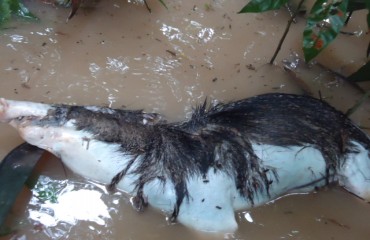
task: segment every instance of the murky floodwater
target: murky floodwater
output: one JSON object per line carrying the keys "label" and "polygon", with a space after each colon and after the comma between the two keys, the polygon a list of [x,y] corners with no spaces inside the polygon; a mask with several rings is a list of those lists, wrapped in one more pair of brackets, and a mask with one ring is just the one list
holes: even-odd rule
{"label": "murky floodwater", "polygon": [[[294,62],[298,58],[291,58],[293,50],[301,56],[300,47],[303,19],[293,26],[274,66],[267,65],[281,36],[289,14],[283,11],[260,14],[236,14],[247,1],[212,0],[207,2],[174,0],[167,2],[168,11],[157,1],[148,1],[153,13],[148,12],[145,7],[122,0],[100,1],[93,7],[81,8],[78,13],[69,23],[64,22],[70,10],[32,0],[26,2],[42,21],[36,23],[10,22],[9,29],[0,31],[0,96],[11,99],[73,104],[104,105],[113,107],[142,108],[148,111],[161,113],[171,120],[178,120],[188,117],[192,107],[207,98],[213,101],[229,101],[268,92],[284,92],[301,93],[309,91],[317,96],[320,89],[321,96],[344,112],[361,97],[361,91],[317,65],[309,69],[302,64],[291,73],[282,71],[282,59],[289,58]],[[212,239],[216,237],[191,231],[178,224],[172,225],[168,224],[163,214],[149,208],[143,213],[137,213],[130,206],[128,197],[121,193],[108,196],[103,187],[75,177],[69,172],[65,173],[62,167],[54,158],[47,155],[39,165],[40,180],[49,182],[50,189],[35,188],[32,194],[25,188],[9,221],[18,231],[4,238],[36,239]],[[334,189],[312,194],[289,196],[261,207],[237,214],[240,226],[236,235],[216,236],[220,238],[255,239],[366,239],[370,234],[370,205],[339,189]],[[365,54],[369,38],[365,18],[366,12],[355,13],[345,31],[356,32],[357,36],[342,35],[317,59],[320,63],[344,75],[351,73],[366,61]],[[15,130],[3,124],[0,127],[0,159],[21,141]],[[79,199],[73,203],[85,206],[87,199],[94,199],[94,208],[81,209],[80,217],[72,216],[72,212],[64,211],[49,199],[41,198],[46,197],[61,196],[66,209],[71,209],[70,199]],[[352,117],[362,126],[370,128],[370,103],[366,102]],[[362,84],[363,89],[370,89],[369,84]]]}

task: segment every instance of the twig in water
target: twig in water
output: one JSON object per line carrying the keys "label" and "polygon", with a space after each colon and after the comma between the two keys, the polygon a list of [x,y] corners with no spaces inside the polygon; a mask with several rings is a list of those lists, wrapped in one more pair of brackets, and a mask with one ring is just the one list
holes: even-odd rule
{"label": "twig in water", "polygon": [[147,0],[144,0],[144,3],[148,11],[151,13],[151,10],[149,6],[146,1]]}
{"label": "twig in water", "polygon": [[271,60],[270,59],[270,64],[274,64],[273,63],[277,55],[280,50],[283,43],[289,30],[292,23],[299,12],[300,9],[305,0],[301,0],[298,5],[297,9],[296,10],[289,20],[284,33],[278,45],[277,49],[276,49],[274,54]]}

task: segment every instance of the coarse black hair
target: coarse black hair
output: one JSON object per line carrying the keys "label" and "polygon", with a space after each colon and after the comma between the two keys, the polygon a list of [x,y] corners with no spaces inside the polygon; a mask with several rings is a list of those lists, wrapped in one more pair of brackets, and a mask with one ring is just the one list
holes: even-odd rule
{"label": "coarse black hair", "polygon": [[177,198],[172,215],[172,220],[176,219],[182,202],[190,196],[187,186],[187,180],[192,177],[201,177],[206,184],[207,180],[207,174],[209,170],[223,172],[232,178],[240,195],[253,204],[256,193],[261,192],[269,193],[269,187],[273,181],[279,181],[279,177],[274,169],[263,164],[264,160],[259,158],[254,151],[252,144],[266,144],[284,147],[299,146],[303,148],[308,147],[313,147],[321,152],[326,163],[326,184],[332,182],[337,171],[344,163],[345,155],[356,150],[350,140],[355,140],[366,148],[370,149],[370,141],[368,136],[357,127],[342,113],[332,107],[324,101],[307,96],[290,94],[272,93],[257,96],[229,103],[220,103],[214,106],[209,106],[207,101],[195,108],[190,119],[182,122],[169,123],[162,120],[161,115],[141,111],[101,108],[98,112],[84,107],[58,105],[50,115],[65,121],[73,119],[78,130],[84,130],[92,133],[95,139],[109,143],[117,143],[121,145],[121,151],[130,154],[131,159],[125,168],[118,171],[108,187],[112,190],[127,174],[135,174],[139,177],[134,184],[136,193],[135,200],[139,209],[146,204],[143,194],[144,185],[156,179],[165,184],[167,180],[173,183]]}

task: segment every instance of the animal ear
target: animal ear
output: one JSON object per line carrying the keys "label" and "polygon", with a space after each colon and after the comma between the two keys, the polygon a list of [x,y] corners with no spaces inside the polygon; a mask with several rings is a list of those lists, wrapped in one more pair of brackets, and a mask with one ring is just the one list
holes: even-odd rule
{"label": "animal ear", "polygon": [[148,125],[154,125],[160,122],[164,122],[163,118],[160,114],[154,113],[143,113],[143,124]]}

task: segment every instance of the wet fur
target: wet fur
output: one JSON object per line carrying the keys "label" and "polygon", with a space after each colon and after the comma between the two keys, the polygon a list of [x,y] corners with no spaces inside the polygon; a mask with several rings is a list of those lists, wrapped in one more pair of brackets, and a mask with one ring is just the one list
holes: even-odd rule
{"label": "wet fur", "polygon": [[357,151],[356,146],[350,142],[355,140],[366,149],[370,149],[370,141],[366,134],[360,130],[342,113],[322,101],[310,97],[286,94],[266,94],[235,102],[208,107],[207,102],[196,108],[190,120],[176,123],[167,123],[160,120],[160,116],[155,114],[148,114],[141,111],[113,110],[106,108],[95,110],[83,107],[55,105],[46,117],[41,120],[41,124],[58,124],[62,125],[66,122],[72,120],[77,129],[89,132],[98,140],[109,143],[117,143],[121,145],[121,151],[130,154],[131,158],[128,165],[123,169],[119,169],[108,188],[112,189],[128,174],[138,175],[135,185],[136,195],[134,199],[138,208],[147,205],[142,191],[145,185],[155,180],[159,180],[164,185],[170,180],[174,186],[177,200],[172,213],[172,220],[176,219],[182,202],[190,197],[187,186],[187,180],[192,177],[199,176],[203,178],[203,182],[208,182],[207,175],[210,169],[224,173],[232,178],[240,195],[253,204],[257,192],[269,194],[269,187],[273,181],[280,181],[275,169],[263,165],[263,159],[259,159],[253,149],[252,144],[264,144],[289,148],[291,146],[312,147],[320,151],[325,159],[326,167],[326,174],[325,178],[327,184],[337,180],[336,173],[345,163],[346,156]]}

